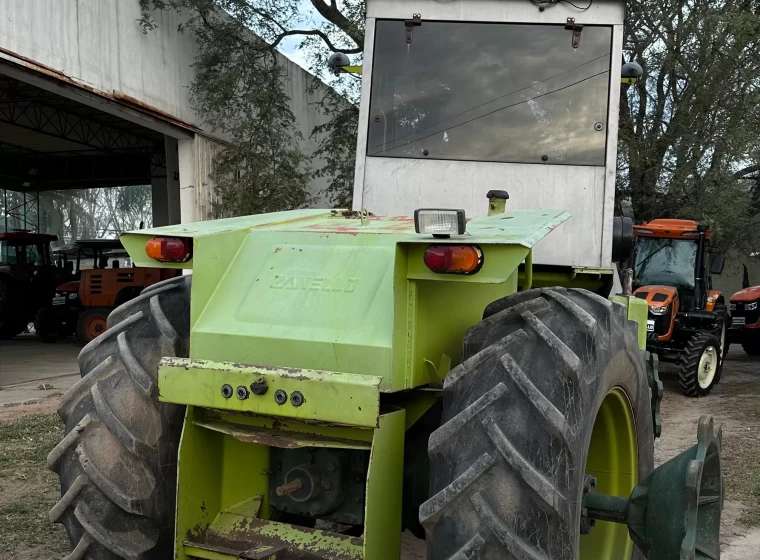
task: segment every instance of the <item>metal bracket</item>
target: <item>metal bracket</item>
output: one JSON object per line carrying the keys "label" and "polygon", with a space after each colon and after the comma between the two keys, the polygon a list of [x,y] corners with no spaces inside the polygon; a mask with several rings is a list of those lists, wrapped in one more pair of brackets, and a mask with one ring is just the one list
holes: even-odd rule
{"label": "metal bracket", "polygon": [[238,556],[239,559],[250,560],[275,560],[286,552],[285,546],[280,546],[262,545],[240,553]]}
{"label": "metal bracket", "polygon": [[421,19],[421,15],[417,13],[418,14],[413,14],[412,19],[408,19],[404,21],[406,30],[406,43],[410,44],[413,40],[413,27],[422,25]]}
{"label": "metal bracket", "polygon": [[568,16],[566,24],[565,29],[573,31],[572,40],[572,45],[575,49],[579,48],[580,44],[583,25],[577,24],[575,18],[569,17]]}

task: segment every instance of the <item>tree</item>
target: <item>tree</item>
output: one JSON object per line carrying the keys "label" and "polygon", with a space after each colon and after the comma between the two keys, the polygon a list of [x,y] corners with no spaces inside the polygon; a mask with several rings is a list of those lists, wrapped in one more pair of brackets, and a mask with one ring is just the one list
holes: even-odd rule
{"label": "tree", "polygon": [[[312,4],[325,21],[316,27],[305,20],[301,2],[296,0],[139,0],[143,11],[142,24],[146,32],[156,27],[151,10],[178,10],[189,19],[180,28],[193,33],[199,45],[199,53],[195,61],[196,77],[191,89],[191,97],[197,111],[211,128],[230,137],[233,146],[216,157],[214,173],[218,202],[214,211],[218,216],[267,212],[302,207],[311,202],[307,188],[311,176],[309,158],[298,149],[299,134],[293,130],[294,119],[283,91],[284,70],[274,51],[288,37],[302,38],[301,49],[309,53],[313,69],[318,75],[326,66],[327,57],[333,52],[360,53],[363,45],[363,2],[342,2],[339,8],[333,1],[312,0]],[[316,156],[324,159],[325,165],[314,173],[329,178],[330,185],[325,197],[340,204],[348,204],[353,180],[353,157],[358,109],[345,101],[335,90],[328,88],[320,102],[320,108],[333,119],[327,124],[316,128],[313,133],[323,138]],[[343,94],[358,99],[358,87],[347,80]]]}
{"label": "tree", "polygon": [[618,188],[619,199],[630,201],[636,220],[647,220],[659,217],[693,218],[711,224],[720,243],[748,252],[758,246],[760,202],[758,151],[760,139],[760,4],[755,0],[641,0],[629,2],[625,34],[626,57],[641,63],[645,78],[621,93]]}
{"label": "tree", "polygon": [[[760,4],[759,0],[628,0],[625,34],[625,59],[641,62],[645,78],[621,93],[618,185],[618,210],[628,205],[637,221],[659,217],[686,217],[710,223],[723,246],[758,251],[760,231],[760,129]],[[145,8],[181,9],[193,14],[207,14],[217,9],[229,15],[240,35],[251,29],[262,39],[258,47],[270,51],[292,36],[301,38],[300,48],[307,54],[313,72],[323,71],[328,54],[337,50],[360,57],[364,38],[362,0],[308,0],[323,19],[317,25],[304,16],[301,0],[141,0]],[[327,163],[317,173],[331,178],[330,196],[344,205],[350,201],[357,120],[358,83],[346,77],[338,86],[353,104],[338,104],[332,91],[321,104],[335,118],[315,132],[325,134],[318,153]],[[225,57],[230,55],[208,39],[200,46]],[[217,32],[201,16],[200,21],[211,39]],[[214,84],[197,84],[197,95]],[[227,49],[238,44],[218,42]],[[199,57],[200,70],[208,63]],[[241,131],[251,124],[241,122]]]}

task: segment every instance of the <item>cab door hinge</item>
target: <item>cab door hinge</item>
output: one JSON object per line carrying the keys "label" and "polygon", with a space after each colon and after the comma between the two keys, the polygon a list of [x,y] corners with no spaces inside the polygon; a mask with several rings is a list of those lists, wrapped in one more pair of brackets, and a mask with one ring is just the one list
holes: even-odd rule
{"label": "cab door hinge", "polygon": [[569,17],[568,16],[566,24],[565,29],[573,31],[572,40],[572,45],[575,49],[579,48],[581,40],[581,36],[583,28],[583,25],[577,24],[575,18]]}
{"label": "cab door hinge", "polygon": [[421,18],[421,14],[413,14],[412,19],[408,19],[404,21],[405,26],[406,30],[406,43],[410,44],[413,40],[413,28],[422,25]]}

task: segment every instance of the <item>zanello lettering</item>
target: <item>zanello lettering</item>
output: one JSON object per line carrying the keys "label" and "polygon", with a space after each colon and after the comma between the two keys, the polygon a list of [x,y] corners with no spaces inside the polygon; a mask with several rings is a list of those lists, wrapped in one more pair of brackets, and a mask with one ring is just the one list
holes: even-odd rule
{"label": "zanello lettering", "polygon": [[359,279],[355,278],[327,277],[315,276],[276,275],[271,283],[270,288],[274,289],[297,290],[317,292],[352,293],[357,289]]}

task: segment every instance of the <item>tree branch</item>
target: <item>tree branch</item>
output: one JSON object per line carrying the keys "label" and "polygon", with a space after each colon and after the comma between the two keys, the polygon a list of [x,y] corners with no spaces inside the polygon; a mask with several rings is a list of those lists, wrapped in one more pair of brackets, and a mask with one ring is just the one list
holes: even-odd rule
{"label": "tree branch", "polygon": [[334,45],[326,34],[320,30],[288,30],[278,35],[274,41],[270,46],[273,50],[286,36],[301,35],[309,35],[313,36],[315,35],[320,37],[329,49],[335,52],[339,51],[348,54],[357,54],[363,52],[363,47],[357,47],[349,49],[337,47]]}
{"label": "tree branch", "polygon": [[335,25],[350,37],[359,48],[358,53],[363,50],[364,37],[362,32],[357,28],[355,24],[345,17],[335,5],[328,5],[322,0],[311,0],[312,5],[323,17]]}
{"label": "tree branch", "polygon": [[742,169],[734,173],[734,177],[739,179],[743,178],[747,175],[760,171],[760,164],[753,164]]}

